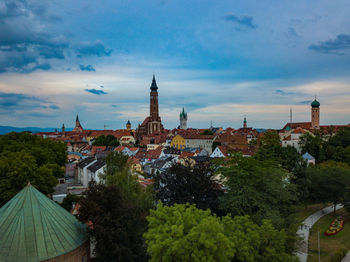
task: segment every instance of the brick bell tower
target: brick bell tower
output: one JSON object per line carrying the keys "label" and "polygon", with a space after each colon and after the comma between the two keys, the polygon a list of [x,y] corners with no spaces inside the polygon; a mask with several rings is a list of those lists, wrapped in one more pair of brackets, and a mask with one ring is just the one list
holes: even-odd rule
{"label": "brick bell tower", "polygon": [[314,129],[319,129],[320,127],[320,103],[315,99],[311,104],[311,128]]}
{"label": "brick bell tower", "polygon": [[158,96],[158,88],[156,82],[154,74],[153,76],[152,83],[150,89],[151,90],[150,95],[150,120],[148,124],[148,134],[158,133],[162,131],[163,127],[162,128],[161,120],[159,115]]}

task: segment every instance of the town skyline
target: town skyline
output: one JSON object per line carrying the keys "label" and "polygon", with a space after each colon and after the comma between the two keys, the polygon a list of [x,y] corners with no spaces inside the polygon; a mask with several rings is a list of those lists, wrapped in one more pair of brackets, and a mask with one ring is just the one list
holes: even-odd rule
{"label": "town skyline", "polygon": [[76,0],[73,5],[68,1],[51,2],[6,0],[0,7],[0,125],[15,126],[59,127],[65,122],[67,127],[74,126],[74,117],[78,113],[84,126],[91,129],[102,129],[106,125],[113,129],[123,128],[128,119],[134,127],[148,115],[148,89],[154,72],[159,86],[159,106],[165,129],[179,126],[179,114],[183,106],[188,114],[188,126],[196,128],[206,128],[212,120],[215,126],[229,127],[240,127],[245,115],[249,125],[259,128],[282,128],[289,119],[289,109],[293,107],[293,118],[297,121],[309,121],[310,115],[308,107],[316,94],[322,105],[321,124],[349,124],[350,80],[348,75],[350,38],[348,13],[350,8],[345,2],[314,1],[310,2],[298,1],[285,5],[275,0],[265,3],[257,1],[224,1],[215,4],[208,1],[177,2],[157,1],[132,2],[106,1],[102,4]]}

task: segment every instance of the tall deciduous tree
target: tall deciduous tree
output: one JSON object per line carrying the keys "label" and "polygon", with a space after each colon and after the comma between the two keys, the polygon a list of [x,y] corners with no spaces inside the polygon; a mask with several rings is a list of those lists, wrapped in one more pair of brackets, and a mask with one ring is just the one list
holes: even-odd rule
{"label": "tall deciduous tree", "polygon": [[185,203],[196,204],[197,208],[205,209],[209,209],[218,214],[222,214],[222,211],[219,209],[220,197],[223,196],[223,191],[220,184],[216,181],[213,167],[210,162],[198,163],[194,165],[190,162],[185,162],[184,164],[178,163],[172,165],[168,170],[161,174],[157,174],[155,177],[154,189],[155,189],[156,198],[161,201],[166,205],[181,204],[187,204]]}
{"label": "tall deciduous tree", "polygon": [[106,159],[107,168],[101,178],[105,181],[105,185],[97,185],[93,183],[89,185],[86,198],[81,200],[82,209],[80,209],[81,214],[80,219],[85,222],[90,220],[93,226],[90,230],[90,234],[96,238],[96,253],[100,261],[143,261],[146,257],[142,235],[146,228],[146,222],[145,217],[149,214],[149,209],[153,207],[153,196],[152,192],[149,188],[143,189],[138,181],[138,177],[132,174],[127,156],[117,152],[111,152]]}
{"label": "tall deciduous tree", "polygon": [[89,187],[84,196],[79,203],[80,207],[78,217],[82,222],[90,224],[89,233],[92,238],[96,241],[94,252],[97,257],[97,261],[146,261],[146,254],[144,248],[142,237],[143,232],[146,225],[143,212],[134,202],[124,196],[124,193],[116,186],[109,186],[92,182]]}
{"label": "tall deciduous tree", "polygon": [[234,155],[220,170],[221,174],[226,178],[225,184],[228,188],[222,200],[222,208],[234,215],[248,215],[252,217],[255,222],[259,223],[264,219],[271,219],[275,225],[283,225],[283,217],[289,214],[289,210],[290,204],[296,200],[296,188],[290,181],[291,174],[285,170],[280,168],[269,162],[257,160],[253,158],[245,157],[238,155]]}
{"label": "tall deciduous tree", "polygon": [[148,253],[151,257],[150,261],[249,261],[294,261],[293,257],[287,253],[285,247],[286,235],[283,230],[279,231],[274,228],[269,221],[263,221],[261,227],[251,221],[248,216],[238,216],[233,218],[229,216],[219,218],[211,214],[209,210],[205,211],[197,208],[193,205],[182,205],[178,204],[168,207],[159,203],[156,210],[152,210],[147,219],[149,223],[148,230],[144,235],[146,241]]}
{"label": "tall deciduous tree", "polygon": [[333,203],[335,212],[335,206],[343,201],[347,191],[347,189],[350,185],[350,167],[345,163],[338,162],[332,161],[328,161],[317,166],[308,168],[307,173],[308,171],[311,181],[311,196],[316,200],[323,202],[329,202]]}

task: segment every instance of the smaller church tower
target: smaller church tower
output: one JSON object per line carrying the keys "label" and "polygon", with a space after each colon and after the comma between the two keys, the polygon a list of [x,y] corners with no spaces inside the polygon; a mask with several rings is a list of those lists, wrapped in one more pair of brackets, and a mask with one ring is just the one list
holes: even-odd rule
{"label": "smaller church tower", "polygon": [[246,117],[244,117],[243,126],[243,128],[247,128],[247,122]]}
{"label": "smaller church tower", "polygon": [[62,137],[65,137],[65,127],[63,123],[62,128]]}
{"label": "smaller church tower", "polygon": [[128,120],[126,124],[126,128],[129,132],[131,129],[131,124],[129,120]]}
{"label": "smaller church tower", "polygon": [[76,124],[74,129],[72,130],[75,132],[77,132],[82,133],[83,131],[83,129],[80,123],[79,118],[77,113],[76,120]]}
{"label": "smaller church tower", "polygon": [[184,110],[184,109],[183,107],[182,112],[180,112],[180,129],[185,129],[183,130],[187,129],[187,114]]}
{"label": "smaller church tower", "polygon": [[311,128],[314,129],[319,129],[320,127],[320,103],[315,99],[311,104]]}

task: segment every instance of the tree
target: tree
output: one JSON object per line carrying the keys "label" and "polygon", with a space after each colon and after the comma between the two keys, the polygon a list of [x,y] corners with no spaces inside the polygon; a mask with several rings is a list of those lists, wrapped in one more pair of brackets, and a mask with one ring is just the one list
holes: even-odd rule
{"label": "tree", "polygon": [[325,160],[326,160],[325,152],[324,150],[325,146],[327,143],[327,141],[324,135],[320,132],[316,132],[315,134],[306,133],[300,137],[300,141],[299,143],[302,149],[302,153],[308,152],[309,153],[313,156],[315,157],[316,163],[319,163]]}
{"label": "tree", "polygon": [[62,166],[66,163],[66,147],[64,143],[41,138],[26,132],[18,133],[13,132],[8,134],[0,136],[0,207],[4,204],[25,186],[29,182],[38,188],[43,194],[49,194],[53,192],[53,188],[57,183],[57,178],[64,176],[64,170]]}
{"label": "tree", "polygon": [[98,261],[146,261],[146,254],[144,248],[142,236],[145,227],[145,223],[143,211],[132,201],[126,198],[121,190],[116,186],[98,184],[91,182],[88,189],[81,200],[78,218],[83,222],[91,224],[88,231],[90,236],[94,238],[96,242],[94,252]]}
{"label": "tree", "polygon": [[223,214],[219,208],[219,198],[224,195],[221,187],[215,179],[213,166],[209,163],[198,163],[192,166],[190,162],[186,162],[184,165],[180,163],[173,164],[168,170],[161,174],[156,174],[155,179],[154,188],[157,199],[161,201],[166,205],[181,204],[185,204],[187,203],[194,204],[201,209],[211,209],[214,213]]}
{"label": "tree", "polygon": [[153,195],[150,188],[143,189],[138,181],[138,177],[131,172],[127,156],[117,152],[112,152],[107,156],[106,163],[106,169],[104,173],[101,177],[104,181],[105,185],[90,184],[86,198],[81,200],[80,204],[85,207],[79,210],[82,214],[80,218],[83,222],[91,221],[94,227],[90,229],[90,235],[95,237],[96,241],[96,247],[95,251],[100,261],[143,261],[146,257],[142,235],[146,229],[146,217],[153,206]]}
{"label": "tree", "polygon": [[229,216],[219,218],[211,214],[210,210],[205,210],[198,209],[193,205],[176,204],[169,207],[159,203],[156,210],[152,210],[150,214],[147,218],[148,222],[148,231],[143,235],[146,240],[148,254],[152,257],[149,261],[255,261],[292,261],[293,257],[286,252],[285,246],[286,234],[282,231],[275,230],[269,221],[264,221],[260,227],[252,222],[246,215],[242,217],[238,216],[233,218]]}
{"label": "tree", "polygon": [[67,210],[69,212],[71,211],[73,207],[73,203],[78,203],[80,199],[80,197],[76,195],[72,194],[68,194],[63,200],[61,204],[61,206]]}
{"label": "tree", "polygon": [[93,145],[96,146],[104,146],[109,147],[107,146],[116,147],[120,145],[120,144],[117,138],[112,135],[106,135],[108,136],[102,135],[101,135],[94,140]]}
{"label": "tree", "polygon": [[308,168],[307,171],[309,173],[311,182],[310,195],[316,200],[320,201],[324,203],[329,202],[333,203],[334,207],[334,212],[336,211],[335,206],[344,201],[344,196],[346,195],[347,189],[350,185],[350,167],[345,163],[338,162],[332,161],[328,161],[317,166]]}
{"label": "tree", "polygon": [[207,129],[203,131],[200,135],[213,135],[213,134],[212,130]]}
{"label": "tree", "polygon": [[233,215],[248,215],[252,218],[254,222],[259,223],[264,219],[271,219],[275,226],[282,227],[284,219],[290,212],[289,207],[296,199],[296,187],[289,182],[292,175],[285,170],[280,168],[269,161],[260,161],[253,158],[246,157],[236,154],[229,158],[225,165],[218,171],[225,177],[226,181],[227,190],[222,199],[221,207],[227,212]]}

